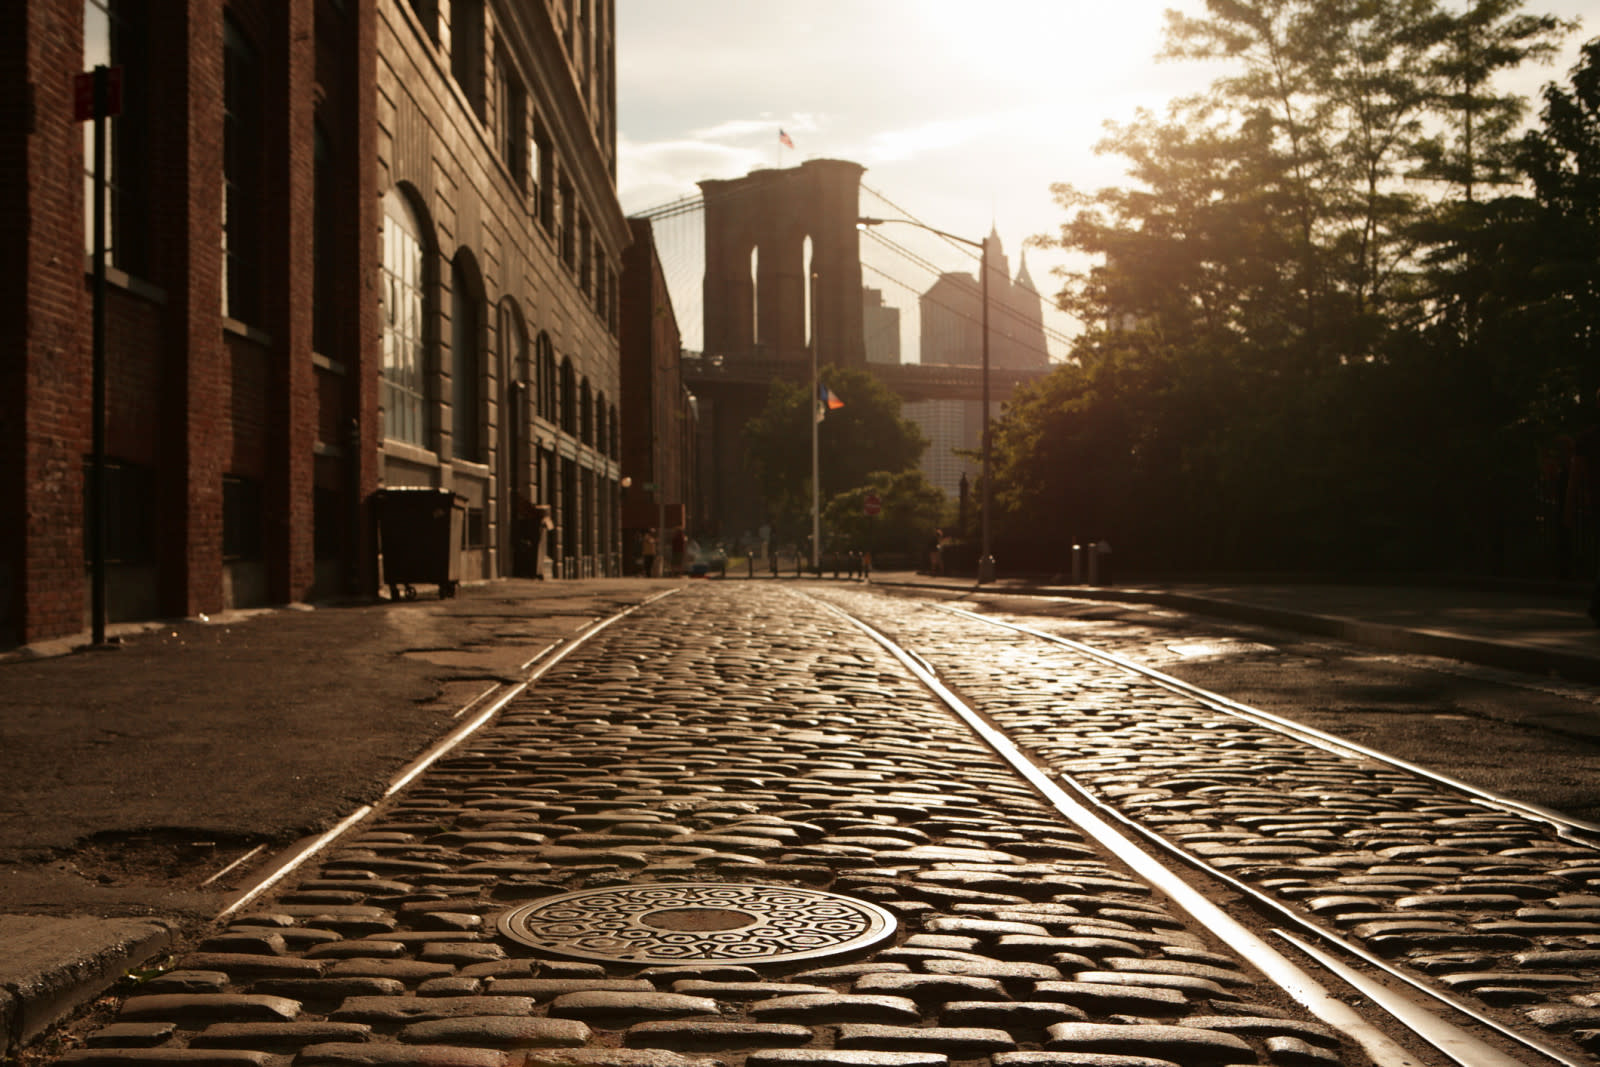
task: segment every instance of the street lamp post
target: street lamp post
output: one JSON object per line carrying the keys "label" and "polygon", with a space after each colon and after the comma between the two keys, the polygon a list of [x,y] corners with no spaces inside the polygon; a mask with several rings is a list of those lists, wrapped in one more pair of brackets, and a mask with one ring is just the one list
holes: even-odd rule
{"label": "street lamp post", "polygon": [[978,564],[978,583],[989,583],[995,581],[995,562],[992,554],[991,527],[992,496],[990,406],[989,271],[989,247],[987,242],[976,241],[943,231],[911,219],[891,219],[860,217],[857,222],[857,229],[888,223],[901,223],[914,226],[950,240],[976,248],[980,251],[981,335],[981,384],[982,390],[981,451],[980,556]]}

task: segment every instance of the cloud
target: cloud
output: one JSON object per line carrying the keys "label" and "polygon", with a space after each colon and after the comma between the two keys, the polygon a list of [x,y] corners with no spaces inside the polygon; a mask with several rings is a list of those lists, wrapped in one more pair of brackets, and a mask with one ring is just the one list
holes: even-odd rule
{"label": "cloud", "polygon": [[719,144],[700,139],[683,139],[638,143],[619,137],[618,152],[618,195],[626,212],[637,212],[696,192],[695,181],[742,176],[754,167],[772,162],[771,147],[743,147]]}

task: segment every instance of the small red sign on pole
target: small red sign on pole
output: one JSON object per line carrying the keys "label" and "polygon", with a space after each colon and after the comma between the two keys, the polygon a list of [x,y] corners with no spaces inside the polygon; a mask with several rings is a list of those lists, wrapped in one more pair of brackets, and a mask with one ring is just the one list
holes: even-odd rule
{"label": "small red sign on pole", "polygon": [[103,115],[107,117],[119,115],[122,109],[122,93],[123,67],[119,65],[78,73],[74,79],[74,120],[79,122],[92,120],[96,117],[95,106],[95,80],[98,71],[105,71],[105,94]]}
{"label": "small red sign on pole", "polygon": [[881,499],[874,493],[869,493],[864,500],[864,511],[867,516],[875,516],[879,514],[881,510]]}

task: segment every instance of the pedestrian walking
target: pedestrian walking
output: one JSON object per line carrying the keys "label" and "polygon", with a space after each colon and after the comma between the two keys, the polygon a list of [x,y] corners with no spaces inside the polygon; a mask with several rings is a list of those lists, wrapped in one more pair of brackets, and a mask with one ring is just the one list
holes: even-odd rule
{"label": "pedestrian walking", "polygon": [[641,541],[641,553],[643,564],[643,575],[647,577],[653,576],[657,550],[657,540],[652,530],[646,530]]}

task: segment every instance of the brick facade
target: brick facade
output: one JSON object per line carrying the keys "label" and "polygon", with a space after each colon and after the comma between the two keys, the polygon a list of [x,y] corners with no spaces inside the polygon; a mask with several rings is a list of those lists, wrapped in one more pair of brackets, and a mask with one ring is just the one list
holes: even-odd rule
{"label": "brick facade", "polygon": [[[74,76],[96,60],[124,64],[124,114],[112,121],[111,240],[106,294],[109,620],[176,616],[376,590],[379,578],[372,497],[381,484],[423,483],[456,488],[477,515],[465,577],[510,573],[518,534],[543,526],[533,505],[549,508],[558,574],[614,573],[619,565],[617,274],[628,233],[615,197],[614,17],[609,0],[581,6],[493,0],[174,0],[167,2],[43,0],[0,7],[0,92],[24,105],[0,109],[0,448],[0,646],[79,634],[90,626],[85,473],[91,456],[92,346],[85,128],[73,119]],[[385,439],[380,399],[383,364],[383,193],[405,187],[429,217],[432,438],[416,448]],[[468,292],[477,299],[476,359],[454,358],[451,324]],[[559,394],[539,374],[566,366],[575,388]],[[465,425],[479,442],[472,456],[457,455],[454,428]],[[455,366],[478,368],[469,389],[451,378]],[[508,158],[508,151],[537,143],[544,158]],[[473,404],[465,423],[451,405],[462,396]]]}

